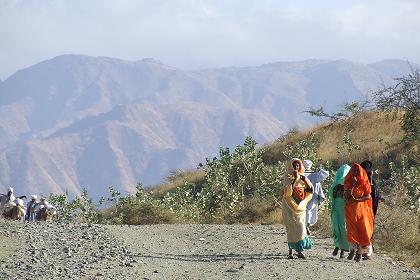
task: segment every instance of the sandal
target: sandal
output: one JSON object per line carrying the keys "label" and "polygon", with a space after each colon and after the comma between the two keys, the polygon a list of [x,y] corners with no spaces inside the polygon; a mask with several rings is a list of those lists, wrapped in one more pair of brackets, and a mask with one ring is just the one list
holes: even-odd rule
{"label": "sandal", "polygon": [[362,254],[362,260],[370,260],[370,257],[366,254]]}
{"label": "sandal", "polygon": [[293,259],[294,258],[293,255],[288,255],[287,259]]}
{"label": "sandal", "polygon": [[298,252],[297,257],[301,259],[306,259],[306,258],[303,254],[302,252]]}
{"label": "sandal", "polygon": [[361,258],[361,254],[357,253],[356,254],[354,259],[356,262],[360,262]]}
{"label": "sandal", "polygon": [[344,258],[344,250],[341,250],[340,255],[340,259]]}
{"label": "sandal", "polygon": [[337,256],[339,249],[340,248],[336,247],[335,248],[332,254],[333,256]]}

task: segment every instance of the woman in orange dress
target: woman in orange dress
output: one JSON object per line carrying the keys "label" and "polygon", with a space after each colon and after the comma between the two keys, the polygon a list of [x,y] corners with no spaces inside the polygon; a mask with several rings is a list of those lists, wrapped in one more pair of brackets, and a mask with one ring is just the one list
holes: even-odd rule
{"label": "woman in orange dress", "polygon": [[345,207],[345,211],[347,236],[350,246],[349,260],[353,259],[359,262],[361,258],[362,254],[368,253],[371,245],[371,239],[373,231],[373,217],[371,192],[371,188],[368,177],[364,169],[356,162],[351,168],[350,172],[346,176],[344,182],[344,195],[346,200]]}
{"label": "woman in orange dress", "polygon": [[284,191],[282,199],[282,210],[283,222],[286,228],[289,251],[288,258],[293,259],[292,251],[293,249],[297,251],[297,257],[304,259],[305,257],[302,252],[305,249],[310,249],[312,245],[312,240],[307,236],[306,227],[306,208],[307,204],[312,198],[313,187],[310,181],[304,174],[304,169],[301,160],[297,159],[293,159],[290,166],[290,171],[288,175],[288,183],[283,190]]}

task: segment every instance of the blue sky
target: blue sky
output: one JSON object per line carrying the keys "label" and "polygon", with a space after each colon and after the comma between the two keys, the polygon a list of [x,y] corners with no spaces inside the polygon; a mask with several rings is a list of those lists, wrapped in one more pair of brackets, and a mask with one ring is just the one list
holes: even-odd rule
{"label": "blue sky", "polygon": [[345,59],[363,63],[367,63],[389,58],[398,58],[420,63],[420,1],[415,0],[315,1],[245,0],[166,0],[117,0],[47,0],[43,1],[27,0],[0,0],[0,78],[4,79],[20,69],[61,54],[86,54],[96,56],[107,56],[130,60],[152,57],[166,64],[183,69],[197,69],[230,66],[249,66],[278,61],[289,61],[315,58],[326,59]]}

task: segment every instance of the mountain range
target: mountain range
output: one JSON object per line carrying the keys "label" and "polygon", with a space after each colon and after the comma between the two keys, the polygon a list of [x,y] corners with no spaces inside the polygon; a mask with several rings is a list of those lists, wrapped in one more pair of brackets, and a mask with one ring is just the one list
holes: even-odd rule
{"label": "mountain range", "polygon": [[412,68],[420,68],[417,64],[399,60],[386,60],[370,64],[363,64],[340,60],[309,60],[297,62],[277,62],[254,67],[235,67],[188,71],[171,67],[150,58],[132,62],[113,58],[78,55],[62,55],[18,71],[0,83],[0,181],[0,187],[14,186],[17,193],[49,194],[67,191],[72,194],[79,194],[83,187],[94,197],[106,195],[108,186],[113,186],[123,192],[134,192],[137,181],[149,186],[161,182],[171,170],[193,168],[207,157],[213,157],[221,146],[233,147],[241,143],[248,134],[262,144],[275,140],[292,128],[306,127],[315,121],[302,112],[311,107],[323,106],[327,110],[334,110],[345,101],[361,99],[384,84],[392,84],[394,78],[410,73]]}

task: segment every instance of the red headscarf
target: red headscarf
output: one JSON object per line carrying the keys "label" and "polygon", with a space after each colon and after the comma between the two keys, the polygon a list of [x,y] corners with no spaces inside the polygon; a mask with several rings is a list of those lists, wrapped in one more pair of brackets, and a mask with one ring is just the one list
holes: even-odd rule
{"label": "red headscarf", "polygon": [[[351,189],[353,186],[352,194],[355,198],[359,198],[369,194],[370,196],[371,191],[371,187],[369,181],[369,179],[365,170],[357,163],[355,163],[351,168],[347,175],[346,176],[344,182],[344,189],[345,191]],[[356,177],[356,181],[354,181],[354,173],[353,175],[354,170],[358,170],[358,174]]]}
{"label": "red headscarf", "polygon": [[293,159],[292,159],[289,169],[289,174],[293,175],[294,167],[294,163],[299,163],[299,167],[300,165],[298,172],[303,175],[305,171],[304,167],[303,166],[302,161],[299,159],[295,158]]}

